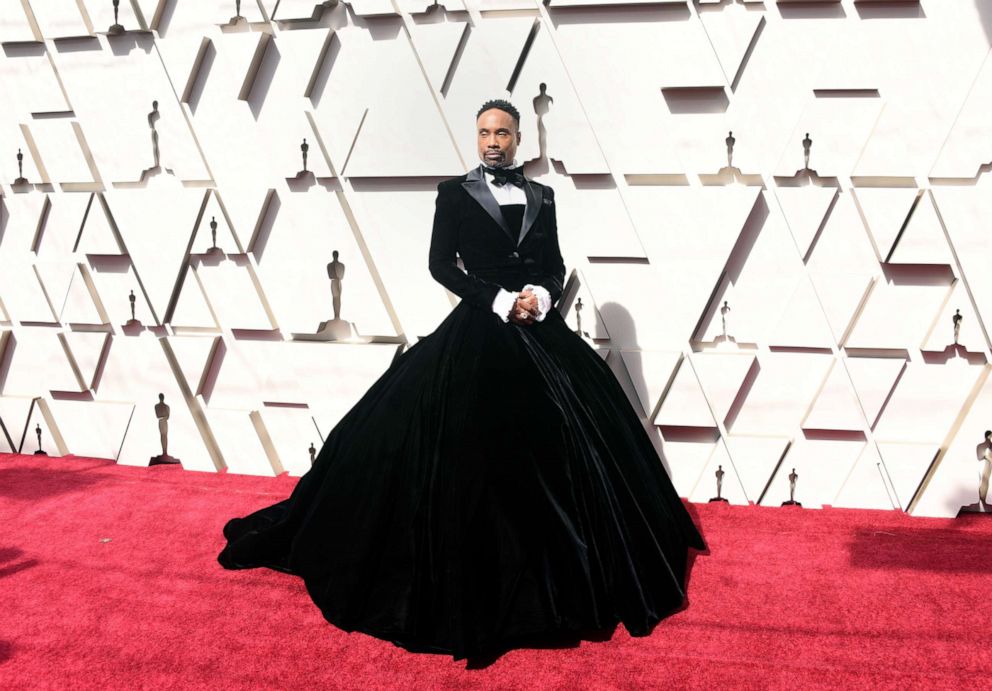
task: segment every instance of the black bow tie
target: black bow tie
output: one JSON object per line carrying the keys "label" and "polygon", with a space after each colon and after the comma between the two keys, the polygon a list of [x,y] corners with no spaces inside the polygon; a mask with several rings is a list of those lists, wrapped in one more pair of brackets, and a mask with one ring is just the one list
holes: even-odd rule
{"label": "black bow tie", "polygon": [[518,187],[522,188],[525,181],[523,174],[523,165],[516,168],[494,168],[483,165],[483,170],[493,175],[493,184],[500,188],[508,182]]}

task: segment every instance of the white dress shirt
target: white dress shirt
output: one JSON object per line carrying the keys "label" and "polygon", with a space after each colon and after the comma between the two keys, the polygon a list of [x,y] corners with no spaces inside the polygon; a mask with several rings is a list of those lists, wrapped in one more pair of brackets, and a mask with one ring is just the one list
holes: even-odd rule
{"label": "white dress shirt", "polygon": [[[501,187],[494,184],[492,174],[483,169],[483,174],[489,188],[499,205],[514,204],[527,204],[526,194],[522,188],[508,183]],[[501,288],[494,300],[492,306],[493,311],[506,323],[509,321],[508,317],[515,304],[519,292],[511,291]],[[530,289],[538,299],[538,314],[534,321],[542,321],[551,307],[550,293],[542,286],[527,283],[523,289]],[[519,166],[515,158],[508,167],[513,168]]]}

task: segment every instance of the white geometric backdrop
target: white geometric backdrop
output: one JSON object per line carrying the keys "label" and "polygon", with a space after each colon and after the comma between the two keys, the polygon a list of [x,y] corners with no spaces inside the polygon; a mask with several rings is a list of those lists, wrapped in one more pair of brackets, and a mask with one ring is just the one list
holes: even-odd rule
{"label": "white geometric backdrop", "polygon": [[[169,451],[188,469],[256,474],[304,473],[320,441],[399,353],[435,328],[458,300],[430,278],[427,256],[437,182],[475,167],[474,113],[487,98],[508,97],[522,112],[519,156],[529,176],[556,189],[562,250],[571,276],[559,308],[576,329],[576,301],[582,298],[582,326],[639,408],[680,494],[698,502],[714,497],[717,466],[730,502],[777,505],[789,497],[789,471],[797,471],[796,498],[805,505],[900,509],[919,515],[953,515],[976,500],[984,429],[992,428],[992,0],[766,2],[595,0],[358,0],[244,0],[235,24],[235,0],[122,0],[115,35],[113,0],[0,0],[0,451],[37,449],[36,427],[49,454],[91,455],[143,466],[161,450],[154,407],[161,392],[171,408]],[[353,343],[306,341],[334,313],[327,266],[334,251],[345,268],[339,312],[362,336]],[[962,314],[959,347],[954,346],[952,314]],[[310,175],[300,175],[305,138]],[[811,173],[802,173],[807,132]],[[730,171],[726,139],[735,138]]]}

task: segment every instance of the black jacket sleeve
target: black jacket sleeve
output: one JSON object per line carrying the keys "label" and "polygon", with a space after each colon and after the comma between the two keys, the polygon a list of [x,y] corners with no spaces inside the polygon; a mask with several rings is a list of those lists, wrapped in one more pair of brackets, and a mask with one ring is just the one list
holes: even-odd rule
{"label": "black jacket sleeve", "polygon": [[458,233],[455,201],[452,196],[454,190],[442,182],[438,184],[438,189],[429,254],[429,270],[433,278],[453,293],[470,304],[484,310],[492,311],[492,302],[502,286],[468,274],[459,268],[456,263]]}
{"label": "black jacket sleeve", "polygon": [[[553,203],[549,206],[550,220],[550,236],[547,240],[548,244],[543,267],[543,272],[539,280],[534,282],[545,287],[548,291],[553,305],[557,303],[563,291],[565,276],[565,267],[560,248],[558,237],[556,215],[556,207]],[[549,198],[554,202],[554,192],[552,188],[546,187]]]}

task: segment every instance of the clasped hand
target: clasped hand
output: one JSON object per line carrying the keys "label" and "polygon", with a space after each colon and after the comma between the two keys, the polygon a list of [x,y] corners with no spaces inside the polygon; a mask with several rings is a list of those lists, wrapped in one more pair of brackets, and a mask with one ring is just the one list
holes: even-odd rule
{"label": "clasped hand", "polygon": [[538,305],[537,296],[529,289],[525,289],[520,292],[508,317],[511,322],[518,324],[533,324],[536,320],[538,313]]}

